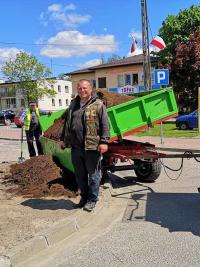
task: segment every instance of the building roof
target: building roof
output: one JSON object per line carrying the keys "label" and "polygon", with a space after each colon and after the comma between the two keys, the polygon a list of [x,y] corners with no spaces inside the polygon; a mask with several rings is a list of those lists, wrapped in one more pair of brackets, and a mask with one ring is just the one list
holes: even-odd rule
{"label": "building roof", "polygon": [[[20,81],[8,81],[10,80],[6,81],[0,82],[0,86],[1,86],[4,85],[2,86],[8,85],[12,85],[20,83]],[[62,80],[64,79],[60,79],[56,77],[51,77],[49,78],[44,79],[47,80]],[[35,81],[37,80],[33,80],[31,81]],[[65,80],[63,81],[68,81],[66,80]]]}
{"label": "building roof", "polygon": [[143,64],[143,54],[138,54],[140,55],[137,55],[125,58],[111,62],[98,65],[91,67],[78,70],[70,72],[71,73],[66,73],[66,75],[72,75],[76,74],[87,73],[94,72],[96,70],[106,68],[122,66],[130,65]]}

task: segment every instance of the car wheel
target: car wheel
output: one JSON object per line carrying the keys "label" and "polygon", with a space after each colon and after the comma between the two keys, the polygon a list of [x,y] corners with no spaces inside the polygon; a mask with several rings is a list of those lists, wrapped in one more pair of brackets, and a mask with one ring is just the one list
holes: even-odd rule
{"label": "car wheel", "polygon": [[180,122],[179,125],[179,130],[187,130],[189,128],[187,123],[185,122]]}

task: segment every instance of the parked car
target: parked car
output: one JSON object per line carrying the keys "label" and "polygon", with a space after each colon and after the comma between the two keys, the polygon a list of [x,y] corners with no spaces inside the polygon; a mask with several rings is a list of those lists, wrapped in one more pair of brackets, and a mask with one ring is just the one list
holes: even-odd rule
{"label": "parked car", "polygon": [[181,130],[185,130],[189,129],[198,128],[198,110],[195,110],[195,111],[187,115],[183,115],[176,118],[176,127],[177,127]]}
{"label": "parked car", "polygon": [[14,123],[15,113],[15,112],[11,110],[4,110],[0,111],[0,123],[7,125],[10,125],[13,121]]}

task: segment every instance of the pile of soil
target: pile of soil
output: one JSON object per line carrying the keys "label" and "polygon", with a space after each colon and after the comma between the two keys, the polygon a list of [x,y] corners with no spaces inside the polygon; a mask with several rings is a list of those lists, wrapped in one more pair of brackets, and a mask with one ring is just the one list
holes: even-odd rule
{"label": "pile of soil", "polygon": [[7,192],[28,197],[38,198],[42,197],[51,196],[60,196],[75,197],[77,194],[77,186],[75,182],[75,178],[74,174],[69,172],[65,171],[62,177],[61,170],[54,161],[53,157],[50,155],[42,155],[40,156],[31,158],[20,164],[15,164],[11,165],[10,170],[11,175],[4,176],[5,184],[16,185],[13,187],[8,189]]}
{"label": "pile of soil", "polygon": [[56,119],[55,118],[54,124],[50,127],[44,132],[44,137],[57,141],[60,141],[61,136],[64,124],[65,116],[65,111],[60,118]]}
{"label": "pile of soil", "polygon": [[135,96],[131,96],[120,94],[118,93],[105,91],[101,90],[97,90],[97,92],[98,98],[102,100],[107,108],[109,108],[119,104],[124,103],[128,101],[132,100],[136,98]]}
{"label": "pile of soil", "polygon": [[[101,99],[102,100],[107,108],[123,103],[132,100],[136,98],[133,96],[124,95],[117,93],[100,90],[97,90],[97,94],[100,100]],[[60,140],[64,124],[65,114],[65,112],[61,117],[55,120],[53,125],[46,131],[44,133],[44,137],[57,141],[61,141]]]}

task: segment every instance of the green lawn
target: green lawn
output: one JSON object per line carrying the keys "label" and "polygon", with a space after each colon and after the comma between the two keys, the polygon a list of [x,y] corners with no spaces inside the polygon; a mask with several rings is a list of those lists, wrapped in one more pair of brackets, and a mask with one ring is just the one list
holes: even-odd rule
{"label": "green lawn", "polygon": [[[199,136],[200,138],[200,134],[199,134],[197,129],[193,130],[179,130],[176,127],[175,123],[163,123],[163,136],[166,137],[195,137]],[[149,128],[149,129],[138,132],[133,135],[140,136],[160,136],[160,124],[157,125],[153,126],[153,128]]]}

